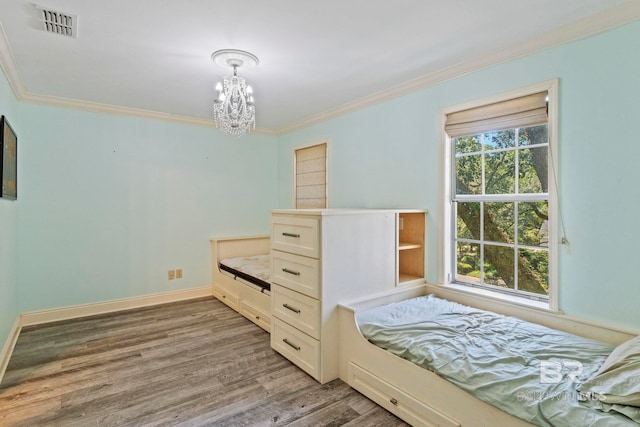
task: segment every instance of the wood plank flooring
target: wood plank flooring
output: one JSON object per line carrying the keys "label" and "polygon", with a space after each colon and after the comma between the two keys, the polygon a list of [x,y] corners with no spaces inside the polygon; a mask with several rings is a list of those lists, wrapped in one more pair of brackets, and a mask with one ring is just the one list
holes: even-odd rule
{"label": "wood plank flooring", "polygon": [[321,385],[270,348],[268,334],[212,297],[23,328],[0,388],[0,426],[318,426],[408,426],[339,380]]}

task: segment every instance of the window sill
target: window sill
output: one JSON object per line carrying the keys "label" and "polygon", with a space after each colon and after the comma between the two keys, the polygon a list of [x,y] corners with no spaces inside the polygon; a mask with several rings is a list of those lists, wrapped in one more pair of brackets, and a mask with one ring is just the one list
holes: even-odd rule
{"label": "window sill", "polygon": [[471,297],[482,300],[488,304],[492,304],[522,307],[553,314],[562,314],[562,312],[551,308],[549,302],[538,301],[523,297],[501,293],[479,288],[452,283],[444,285],[440,284],[436,285],[427,285],[436,289],[441,292],[450,293],[454,295]]}

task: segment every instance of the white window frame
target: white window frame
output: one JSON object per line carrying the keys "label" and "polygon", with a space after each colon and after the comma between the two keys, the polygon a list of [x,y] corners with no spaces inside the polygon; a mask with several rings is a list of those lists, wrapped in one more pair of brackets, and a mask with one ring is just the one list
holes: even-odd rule
{"label": "white window frame", "polygon": [[326,146],[325,157],[325,181],[326,185],[325,190],[326,209],[330,207],[329,189],[329,168],[330,146],[329,140],[327,139],[294,146],[292,150],[292,206],[295,208],[297,204],[297,164],[296,162],[297,158],[296,151],[324,144]]}
{"label": "white window frame", "polygon": [[[447,107],[441,110],[440,120],[442,161],[441,166],[441,189],[442,217],[440,223],[440,245],[442,254],[439,283],[452,289],[467,293],[475,294],[490,298],[554,311],[558,311],[558,252],[561,241],[558,232],[561,219],[559,215],[557,196],[558,179],[557,175],[558,129],[558,79],[538,83],[501,94]],[[452,215],[452,200],[454,189],[452,182],[452,150],[453,140],[445,131],[446,118],[448,114],[468,109],[516,98],[547,90],[548,96],[549,179],[548,197],[549,208],[549,279],[549,293],[547,302],[541,302],[523,295],[507,294],[485,288],[476,288],[451,282],[455,272],[455,258],[453,254],[453,249],[456,225]]]}

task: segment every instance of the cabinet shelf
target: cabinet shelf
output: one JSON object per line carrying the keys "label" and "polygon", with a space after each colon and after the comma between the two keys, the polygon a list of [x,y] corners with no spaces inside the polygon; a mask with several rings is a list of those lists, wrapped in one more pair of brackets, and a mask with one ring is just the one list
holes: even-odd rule
{"label": "cabinet shelf", "polygon": [[398,250],[403,251],[401,250],[418,249],[422,248],[422,244],[418,243],[400,242],[399,245]]}
{"label": "cabinet shelf", "polygon": [[399,283],[402,284],[406,284],[410,282],[417,281],[423,281],[424,277],[413,275],[401,273],[399,275]]}

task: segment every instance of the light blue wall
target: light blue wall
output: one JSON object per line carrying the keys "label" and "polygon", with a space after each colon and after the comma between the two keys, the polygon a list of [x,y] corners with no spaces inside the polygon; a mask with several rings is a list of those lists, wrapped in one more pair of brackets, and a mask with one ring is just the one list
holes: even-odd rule
{"label": "light blue wall", "polygon": [[[640,313],[636,308],[640,293],[633,253],[637,239],[634,222],[638,208],[635,170],[640,153],[635,123],[640,116],[640,56],[640,22],[622,28],[487,69],[276,138],[260,135],[238,140],[222,137],[217,130],[150,120],[17,103],[4,78],[0,80],[0,106],[11,115],[20,139],[19,161],[20,201],[0,203],[0,344],[18,313],[203,286],[210,284],[210,254],[208,237],[212,235],[244,235],[268,232],[269,208],[291,206],[291,155],[293,146],[327,138],[330,142],[330,201],[332,207],[413,207],[429,209],[427,260],[428,280],[435,281],[441,268],[438,243],[442,177],[438,112],[445,107],[557,77],[560,81],[560,202],[571,245],[560,253],[560,307],[569,314],[640,329]],[[166,270],[183,267],[185,279],[167,281]]]}
{"label": "light blue wall", "polygon": [[[20,241],[20,312],[26,312],[204,286],[211,284],[209,236],[267,234],[270,217],[268,210],[275,207],[277,199],[277,150],[275,137],[253,135],[240,139],[223,136],[217,129],[27,104],[22,104],[23,127],[21,137],[22,147]],[[167,269],[183,268],[184,279],[168,281]]]}
{"label": "light blue wall", "polygon": [[442,268],[438,243],[438,229],[442,219],[440,210],[442,181],[439,113],[442,108],[555,78],[560,78],[559,150],[560,202],[570,246],[560,251],[559,306],[568,314],[640,329],[640,285],[636,252],[640,238],[636,225],[640,203],[638,199],[638,166],[640,159],[640,142],[637,124],[640,117],[640,24],[637,22],[590,38],[548,50],[462,77],[341,117],[292,132],[279,138],[278,205],[283,208],[291,206],[291,178],[292,150],[294,146],[326,138],[330,141],[329,164],[330,203],[332,207],[412,207],[429,209],[427,259],[428,281],[436,281]]}
{"label": "light blue wall", "polygon": [[[10,331],[19,313],[18,288],[19,279],[18,266],[18,207],[21,201],[21,187],[18,186],[19,198],[14,202],[0,197],[0,350],[4,346]],[[20,121],[18,103],[3,73],[0,68],[0,114],[5,115],[18,137],[18,174],[22,173],[22,145]]]}

